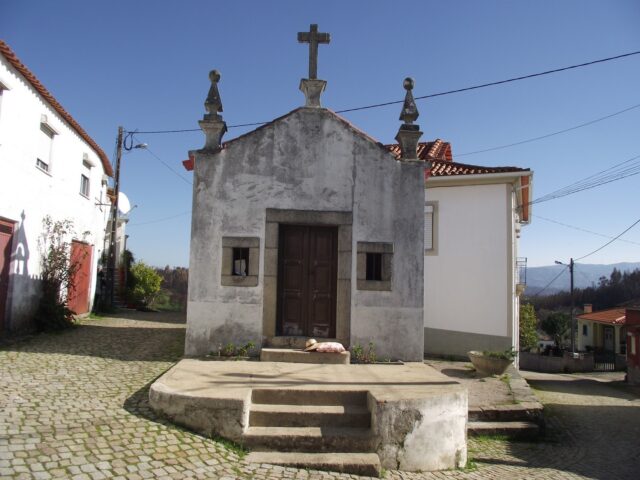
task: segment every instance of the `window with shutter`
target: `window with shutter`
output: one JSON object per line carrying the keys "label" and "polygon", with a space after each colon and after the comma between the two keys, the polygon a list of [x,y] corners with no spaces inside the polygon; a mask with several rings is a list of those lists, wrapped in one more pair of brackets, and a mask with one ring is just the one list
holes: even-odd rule
{"label": "window with shutter", "polygon": [[55,132],[45,123],[41,123],[40,126],[41,133],[38,139],[37,148],[36,166],[43,171],[50,173],[51,157],[52,145]]}
{"label": "window with shutter", "polygon": [[424,238],[424,245],[425,251],[432,251],[434,246],[433,237],[433,222],[434,210],[433,205],[425,205],[425,215]]}

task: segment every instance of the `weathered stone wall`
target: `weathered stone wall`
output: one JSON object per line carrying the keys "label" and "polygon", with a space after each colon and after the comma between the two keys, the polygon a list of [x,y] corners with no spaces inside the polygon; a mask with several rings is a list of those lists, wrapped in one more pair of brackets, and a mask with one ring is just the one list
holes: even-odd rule
{"label": "weathered stone wall", "polygon": [[383,467],[408,471],[428,471],[461,468],[466,465],[467,458],[466,434],[468,411],[468,400],[467,391],[461,386],[448,386],[440,389],[434,387],[431,395],[405,393],[406,398],[399,399],[393,394],[388,395],[378,392],[369,392],[369,407],[372,413],[372,426],[376,444],[374,448],[379,456]]}
{"label": "weathered stone wall", "polygon": [[[356,291],[355,280],[340,286],[350,290],[351,317],[349,330],[351,343],[375,343],[379,356],[409,360],[421,360],[423,345],[423,262],[422,165],[399,164],[385,149],[325,109],[302,108],[231,142],[220,152],[195,151],[194,187],[187,333],[185,351],[186,355],[203,355],[229,342],[262,344],[263,304],[276,294],[275,288],[264,289],[265,225],[267,208],[289,210],[353,213],[352,252],[358,241],[378,241],[394,243],[392,291],[383,292]],[[222,236],[257,237],[260,241],[259,279],[256,287],[221,286]],[[351,255],[351,265],[340,265],[338,269],[351,268],[351,280],[356,278],[356,255]]]}

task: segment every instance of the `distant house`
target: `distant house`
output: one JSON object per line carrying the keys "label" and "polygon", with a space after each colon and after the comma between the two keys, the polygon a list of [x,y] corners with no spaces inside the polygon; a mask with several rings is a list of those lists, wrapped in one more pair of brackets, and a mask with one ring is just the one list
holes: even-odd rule
{"label": "distant house", "polygon": [[54,220],[71,219],[74,223],[76,235],[72,240],[72,256],[82,262],[76,279],[77,289],[68,293],[69,306],[78,313],[88,312],[91,306],[96,285],[96,267],[104,247],[106,224],[109,212],[107,193],[107,179],[113,172],[106,154],[4,42],[0,41],[0,306],[0,335],[28,329],[39,297],[38,277],[40,273],[42,221],[47,214]]}
{"label": "distant house", "polygon": [[[522,225],[530,223],[531,205],[531,184],[533,172],[526,168],[512,167],[487,167],[454,162],[450,143],[438,140],[418,144],[419,158],[432,162],[432,170],[426,170],[424,212],[425,217],[424,284],[424,349],[426,354],[445,355],[464,357],[469,350],[505,350],[519,347],[519,296],[524,290],[526,267],[526,259],[518,259],[518,242]],[[397,154],[399,146],[390,144],[389,149]]]}
{"label": "distant house", "polygon": [[591,304],[585,304],[584,309],[584,313],[576,317],[577,321],[577,349],[580,351],[591,350],[621,354],[625,354],[626,350],[626,313],[625,308],[614,308],[593,312]]}

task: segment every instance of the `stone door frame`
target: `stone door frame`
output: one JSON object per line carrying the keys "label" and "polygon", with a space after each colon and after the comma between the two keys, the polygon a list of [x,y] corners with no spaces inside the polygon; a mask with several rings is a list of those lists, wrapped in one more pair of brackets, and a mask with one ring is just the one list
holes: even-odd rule
{"label": "stone door frame", "polygon": [[332,226],[338,228],[337,288],[336,303],[336,339],[348,348],[350,339],[351,301],[351,279],[353,246],[352,241],[352,228],[353,216],[351,212],[320,211],[273,209],[269,207],[266,212],[265,238],[264,247],[263,342],[264,346],[294,346],[298,347],[300,342],[304,343],[302,338],[276,336],[277,308],[277,298],[279,230],[279,224],[291,224],[317,226]]}

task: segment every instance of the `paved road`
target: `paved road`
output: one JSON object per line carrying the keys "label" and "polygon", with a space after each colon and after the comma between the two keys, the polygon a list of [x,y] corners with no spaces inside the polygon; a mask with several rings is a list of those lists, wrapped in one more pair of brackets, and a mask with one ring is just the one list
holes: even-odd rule
{"label": "paved road", "polygon": [[[137,480],[147,478],[173,479],[186,478],[324,479],[355,478],[351,476],[246,463],[222,443],[190,433],[161,420],[149,409],[147,398],[149,384],[172,365],[181,355],[184,336],[184,320],[173,314],[135,314],[125,317],[84,321],[81,327],[56,335],[43,335],[0,349],[0,478],[97,480],[108,478]],[[386,479],[436,479],[447,478],[472,479],[561,478],[639,478],[635,473],[640,472],[640,400],[617,386],[591,378],[537,375],[531,380],[551,412],[549,440],[530,444],[490,440],[470,440],[469,447],[477,469],[426,474],[387,472]]]}

